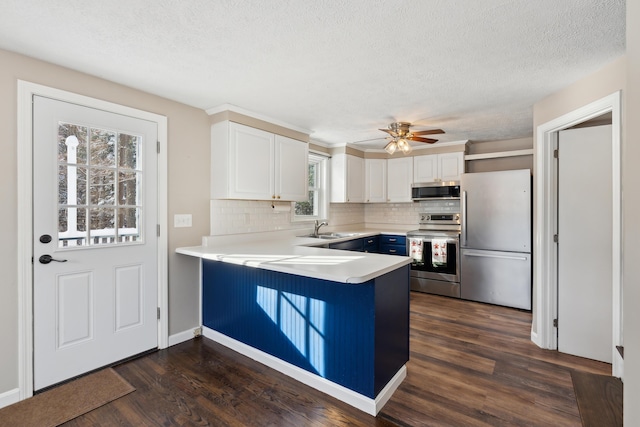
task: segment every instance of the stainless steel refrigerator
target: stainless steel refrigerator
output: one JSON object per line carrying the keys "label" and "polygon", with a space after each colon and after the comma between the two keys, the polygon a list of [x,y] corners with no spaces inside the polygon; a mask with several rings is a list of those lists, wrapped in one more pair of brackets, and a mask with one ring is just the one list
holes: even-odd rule
{"label": "stainless steel refrigerator", "polygon": [[461,176],[461,199],[460,278],[461,298],[522,309],[531,310],[532,288],[531,241],[532,237],[531,182],[530,170],[521,170],[475,173],[466,173]]}

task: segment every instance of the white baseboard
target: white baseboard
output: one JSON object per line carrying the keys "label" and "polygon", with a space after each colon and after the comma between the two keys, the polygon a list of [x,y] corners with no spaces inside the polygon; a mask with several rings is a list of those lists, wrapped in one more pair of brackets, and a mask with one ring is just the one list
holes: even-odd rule
{"label": "white baseboard", "polygon": [[539,337],[537,333],[532,330],[531,333],[531,341],[538,346],[538,347],[543,348],[543,347],[539,341]]}
{"label": "white baseboard", "polygon": [[342,401],[375,417],[378,412],[391,397],[406,376],[406,366],[402,367],[378,395],[375,400],[305,370],[218,332],[206,327],[202,327],[204,336],[254,360],[280,372],[296,380]]}
{"label": "white baseboard", "polygon": [[168,346],[172,346],[189,340],[194,338],[194,331],[195,330],[191,329],[176,334],[170,335],[168,341]]}
{"label": "white baseboard", "polygon": [[19,388],[16,388],[0,394],[0,408],[2,408],[18,402],[20,399],[20,393]]}

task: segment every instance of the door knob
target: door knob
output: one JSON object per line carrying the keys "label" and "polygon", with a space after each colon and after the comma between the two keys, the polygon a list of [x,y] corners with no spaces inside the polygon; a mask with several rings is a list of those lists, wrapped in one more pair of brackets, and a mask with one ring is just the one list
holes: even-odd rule
{"label": "door knob", "polygon": [[39,257],[39,262],[43,264],[47,264],[53,261],[58,262],[67,262],[67,260],[66,259],[62,260],[55,259],[49,255],[46,254]]}

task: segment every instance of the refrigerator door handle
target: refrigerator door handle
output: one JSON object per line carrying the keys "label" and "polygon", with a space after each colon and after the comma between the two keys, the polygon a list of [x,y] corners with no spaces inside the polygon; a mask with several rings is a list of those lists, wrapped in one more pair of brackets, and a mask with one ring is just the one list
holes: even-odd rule
{"label": "refrigerator door handle", "polygon": [[461,246],[467,246],[467,192],[462,190],[461,201]]}
{"label": "refrigerator door handle", "polygon": [[527,257],[517,256],[500,255],[492,254],[487,254],[475,252],[466,252],[462,254],[463,256],[478,257],[492,258],[507,259],[512,260],[527,261],[528,259]]}

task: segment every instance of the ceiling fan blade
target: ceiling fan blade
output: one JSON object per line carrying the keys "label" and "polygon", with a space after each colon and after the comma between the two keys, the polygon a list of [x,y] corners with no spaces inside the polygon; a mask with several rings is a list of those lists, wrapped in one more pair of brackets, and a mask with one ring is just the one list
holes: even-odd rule
{"label": "ceiling fan blade", "polygon": [[416,141],[420,142],[429,143],[431,144],[436,142],[439,140],[429,138],[425,138],[412,136],[413,137],[406,138],[412,141]]}
{"label": "ceiling fan blade", "polygon": [[379,129],[379,130],[387,133],[394,137],[398,136],[397,135],[397,133],[392,130],[388,129]]}
{"label": "ceiling fan blade", "polygon": [[411,134],[415,136],[420,135],[424,135],[441,134],[446,133],[442,130],[440,129],[431,129],[433,130],[428,130],[413,132],[412,130]]}

